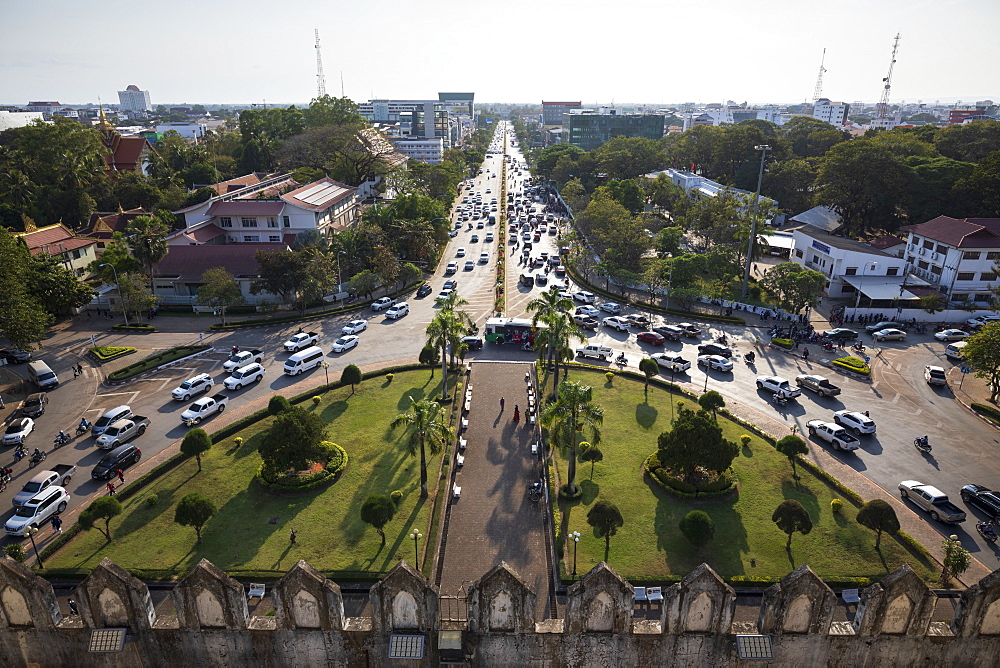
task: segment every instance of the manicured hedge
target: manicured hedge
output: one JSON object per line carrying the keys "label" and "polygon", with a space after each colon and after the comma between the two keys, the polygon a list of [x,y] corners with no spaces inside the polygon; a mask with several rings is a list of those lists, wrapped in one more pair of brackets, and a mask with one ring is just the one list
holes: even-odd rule
{"label": "manicured hedge", "polygon": [[262,486],[275,492],[304,492],[313,490],[335,481],[348,462],[348,456],[346,450],[337,444],[325,440],[323,444],[326,448],[328,457],[327,466],[322,470],[308,475],[292,477],[284,475],[276,475],[267,469],[263,462],[258,469],[257,480]]}
{"label": "manicured hedge", "polygon": [[89,349],[89,352],[101,362],[112,360],[135,352],[137,348],[130,347],[96,346]]}
{"label": "manicured hedge", "polygon": [[871,371],[870,367],[860,358],[852,356],[848,356],[834,360],[830,363],[835,366],[846,369],[846,370],[863,375],[870,375]]}
{"label": "manicured hedge", "polygon": [[987,418],[997,423],[1000,423],[1000,411],[995,407],[978,403],[972,403],[971,406],[973,410]]}
{"label": "manicured hedge", "polygon": [[644,468],[659,486],[671,495],[682,498],[704,498],[725,495],[735,489],[738,481],[735,471],[731,468],[719,475],[719,478],[700,487],[693,485],[671,474],[661,467],[657,453],[653,452],[644,463]]}
{"label": "manicured hedge", "polygon": [[111,329],[115,331],[122,331],[136,333],[148,333],[156,331],[156,328],[150,324],[133,324],[135,325],[115,324]]}
{"label": "manicured hedge", "polygon": [[140,361],[109,374],[109,380],[123,380],[134,376],[168,363],[211,348],[209,345],[200,344],[198,345],[178,346],[147,357]]}
{"label": "manicured hedge", "polygon": [[794,341],[790,339],[780,338],[771,338],[771,344],[788,350],[792,349],[794,345]]}

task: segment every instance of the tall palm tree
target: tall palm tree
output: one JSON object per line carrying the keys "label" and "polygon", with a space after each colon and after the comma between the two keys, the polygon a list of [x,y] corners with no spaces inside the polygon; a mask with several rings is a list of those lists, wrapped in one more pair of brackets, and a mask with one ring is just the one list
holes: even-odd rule
{"label": "tall palm tree", "polygon": [[550,363],[554,364],[553,385],[557,399],[559,395],[559,376],[560,364],[564,361],[573,360],[575,356],[572,346],[572,341],[584,342],[588,339],[578,325],[566,316],[555,320],[548,325],[547,336],[550,343]]}
{"label": "tall palm tree", "polygon": [[153,267],[158,262],[166,255],[168,248],[166,237],[170,232],[170,227],[160,216],[149,216],[145,215],[137,217],[128,223],[126,230],[126,234],[131,253],[144,267],[152,285]]}
{"label": "tall palm tree", "polygon": [[[446,299],[440,302],[441,308],[429,324],[427,330],[427,341],[428,345],[439,348],[441,352],[442,372],[442,400],[447,399],[447,369],[449,361],[453,366],[459,342],[473,324],[472,318],[464,311],[455,309],[469,302],[456,292],[452,292]],[[449,358],[449,344],[451,349]]]}
{"label": "tall palm tree", "polygon": [[439,403],[426,399],[415,400],[411,398],[411,411],[397,416],[391,423],[392,430],[404,426],[411,430],[406,443],[411,457],[419,452],[420,459],[421,497],[428,497],[427,449],[433,454],[441,452],[447,440],[454,437],[452,430],[446,423],[444,411]]}
{"label": "tall palm tree", "polygon": [[[546,406],[540,416],[540,423],[549,430],[551,440],[568,458],[568,475],[567,490],[571,493],[575,493],[577,489],[575,484],[578,444],[585,440],[595,445],[600,442],[601,435],[599,427],[603,421],[604,409],[592,402],[592,387],[565,380],[559,385],[558,400]],[[589,436],[583,432],[589,431]]]}
{"label": "tall palm tree", "polygon": [[532,300],[526,305],[526,309],[533,313],[532,320],[532,326],[537,328],[539,323],[545,324],[546,333],[544,343],[544,356],[551,366],[557,342],[553,337],[554,330],[564,331],[566,325],[573,324],[568,314],[573,307],[573,301],[559,295],[558,291],[548,289]]}

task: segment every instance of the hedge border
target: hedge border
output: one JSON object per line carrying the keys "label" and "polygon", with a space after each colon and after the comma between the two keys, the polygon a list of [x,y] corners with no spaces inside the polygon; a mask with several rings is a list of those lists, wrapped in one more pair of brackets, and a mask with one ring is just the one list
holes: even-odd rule
{"label": "hedge border", "polygon": [[332,469],[324,467],[323,475],[307,483],[300,485],[285,485],[277,481],[273,483],[267,482],[263,476],[264,462],[259,466],[255,478],[259,485],[269,491],[282,494],[310,492],[337,481],[340,473],[344,470],[348,461],[348,455],[345,449],[338,444],[327,441],[330,448],[340,452],[340,462]]}
{"label": "hedge border", "polygon": [[974,402],[969,405],[973,410],[981,416],[989,420],[996,426],[1000,427],[1000,411],[996,407]]}
{"label": "hedge border", "polygon": [[156,331],[155,325],[147,324],[128,325],[122,324],[116,324],[111,327],[112,331],[122,331],[134,333],[151,333]]}
{"label": "hedge border", "polygon": [[[829,364],[853,373],[868,377],[871,375],[871,370],[870,366],[866,364],[859,358],[849,355],[849,356],[832,360]],[[847,359],[856,359],[863,364],[859,367],[843,361]]]}
{"label": "hedge border", "polygon": [[[137,352],[137,348],[126,346],[95,346],[88,349],[88,355],[99,364],[106,363]],[[103,348],[121,348],[121,351],[108,356],[104,356],[97,352],[97,350]]]}
{"label": "hedge border", "polygon": [[[114,382],[119,383],[130,379],[147,372],[156,370],[164,365],[184,359],[191,356],[197,355],[212,349],[212,346],[207,344],[195,344],[191,345],[177,346],[148,356],[137,362],[117,370],[108,375],[108,380]],[[192,351],[187,353],[152,366],[142,366],[146,361],[154,357],[168,357],[171,353],[181,349],[189,349]],[[124,373],[125,374],[117,378],[116,375]]]}
{"label": "hedge border", "polygon": [[739,479],[737,473],[732,467],[726,472],[732,479],[731,484],[722,490],[718,490],[705,492],[685,492],[672,487],[659,478],[649,467],[649,461],[657,453],[653,452],[643,462],[642,467],[643,471],[661,488],[667,493],[678,498],[689,499],[703,499],[719,497],[730,494],[738,488]]}

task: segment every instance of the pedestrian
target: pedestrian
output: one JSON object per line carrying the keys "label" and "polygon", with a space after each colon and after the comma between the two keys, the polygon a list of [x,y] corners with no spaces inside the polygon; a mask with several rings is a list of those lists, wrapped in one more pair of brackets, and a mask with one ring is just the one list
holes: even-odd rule
{"label": "pedestrian", "polygon": [[51,522],[53,530],[57,533],[61,533],[62,529],[62,521],[61,517],[57,514],[52,516]]}
{"label": "pedestrian", "polygon": [[501,397],[500,400],[500,411],[503,412],[505,405],[505,401],[504,397]]}
{"label": "pedestrian", "polygon": [[520,406],[516,405],[515,406],[513,417],[513,418],[514,423],[519,421],[519,407]]}
{"label": "pedestrian", "polygon": [[112,496],[115,494],[116,489],[113,481],[109,481],[106,486],[108,490],[109,495]]}
{"label": "pedestrian", "polygon": [[808,360],[809,354],[809,350],[807,347],[803,347],[803,350],[802,355],[804,360]]}
{"label": "pedestrian", "polygon": [[71,615],[79,615],[78,606],[73,598],[68,598],[67,602]]}
{"label": "pedestrian", "polygon": [[294,544],[296,543],[296,539],[297,533],[295,529],[293,527],[290,532],[290,543]]}
{"label": "pedestrian", "polygon": [[80,375],[83,375],[83,369],[82,364],[78,363],[76,366],[76,369]]}
{"label": "pedestrian", "polygon": [[124,485],[125,483],[124,473],[122,469],[118,469],[117,471],[117,475],[119,479],[121,484]]}
{"label": "pedestrian", "polygon": [[74,378],[76,378],[79,376],[79,372],[76,366],[73,367]]}

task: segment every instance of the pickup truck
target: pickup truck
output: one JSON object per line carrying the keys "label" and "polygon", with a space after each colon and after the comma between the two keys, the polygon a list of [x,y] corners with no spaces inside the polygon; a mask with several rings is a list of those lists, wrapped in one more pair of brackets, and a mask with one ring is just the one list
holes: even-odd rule
{"label": "pickup truck", "polygon": [[688,337],[695,338],[699,337],[702,330],[694,325],[690,323],[679,323],[677,326],[683,331],[684,335]]}
{"label": "pickup truck", "polygon": [[96,439],[97,448],[108,450],[112,449],[137,437],[143,435],[151,421],[146,417],[133,415],[131,418],[119,420],[107,428],[103,434]]}
{"label": "pickup truck", "polygon": [[388,297],[384,297],[377,300],[371,304],[372,310],[377,311],[383,311],[396,304],[396,300]]}
{"label": "pickup truck", "polygon": [[992,521],[997,522],[1000,518],[1000,493],[992,490],[984,486],[975,484],[970,484],[963,487],[961,491],[961,497],[964,502],[986,513]]}
{"label": "pickup truck", "polygon": [[928,513],[933,520],[951,524],[965,521],[966,513],[950,502],[947,496],[937,488],[914,480],[904,480],[898,486],[902,499],[909,499]]}
{"label": "pickup truck", "polygon": [[250,350],[240,351],[232,355],[223,365],[223,369],[229,372],[255,362],[259,363],[262,362],[263,352],[258,349]]}
{"label": "pickup truck", "polygon": [[584,329],[595,330],[598,328],[598,321],[594,318],[583,314],[573,315],[573,320],[576,325]]}
{"label": "pickup truck", "polygon": [[13,498],[12,503],[15,508],[22,506],[37,493],[55,484],[66,488],[77,469],[76,465],[66,464],[58,464],[47,470],[42,471],[33,476]]}
{"label": "pickup truck", "polygon": [[606,360],[614,355],[614,351],[610,348],[596,345],[588,345],[576,348],[576,355],[583,357],[595,357],[601,359],[602,361]]}
{"label": "pickup truck", "polygon": [[813,391],[821,397],[834,396],[841,394],[841,388],[832,384],[826,377],[815,375],[798,375],[795,379],[797,386]]}
{"label": "pickup truck", "polygon": [[319,339],[319,334],[315,332],[298,332],[283,344],[285,351],[293,353],[316,344]]}
{"label": "pickup truck", "polygon": [[756,378],[756,389],[769,391],[773,393],[782,392],[788,398],[798,397],[801,393],[799,389],[792,387],[788,380],[777,376],[761,376]]}
{"label": "pickup truck", "polygon": [[228,402],[228,397],[220,393],[209,397],[205,397],[195,402],[185,411],[181,415],[182,421],[188,426],[197,425],[204,419],[212,414],[222,412],[225,408]]}
{"label": "pickup truck", "polygon": [[814,437],[818,437],[827,442],[836,450],[847,451],[854,451],[859,449],[859,440],[846,429],[836,424],[818,420],[812,420],[807,423],[807,427],[809,435]]}

